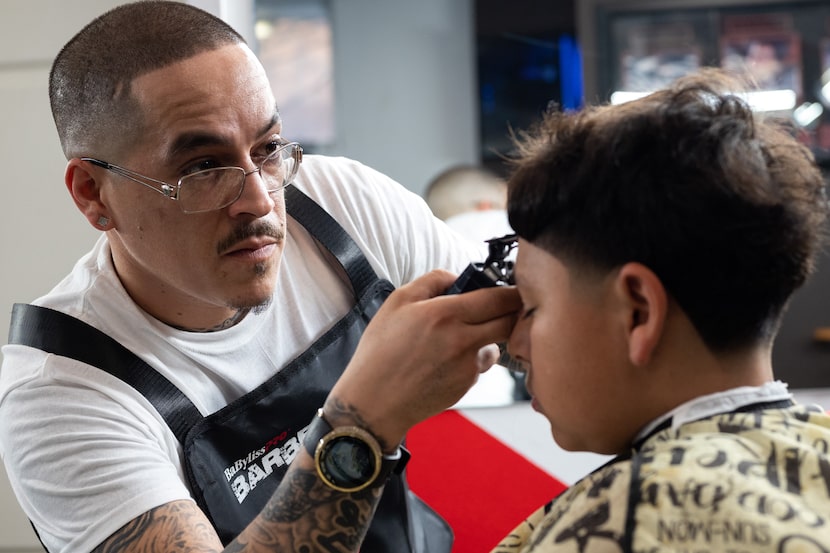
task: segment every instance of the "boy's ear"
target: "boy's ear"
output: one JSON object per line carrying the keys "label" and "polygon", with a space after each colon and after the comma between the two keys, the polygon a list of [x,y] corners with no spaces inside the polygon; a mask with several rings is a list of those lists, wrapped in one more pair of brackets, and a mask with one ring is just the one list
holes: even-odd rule
{"label": "boy's ear", "polygon": [[114,227],[109,211],[103,200],[101,193],[101,184],[98,178],[99,171],[87,162],[82,161],[78,158],[73,158],[68,162],[65,173],[65,184],[77,207],[82,212],[93,227],[99,230],[108,230]]}
{"label": "boy's ear", "polygon": [[668,306],[668,299],[666,291],[658,277],[647,267],[639,263],[632,262],[624,265],[617,274],[615,286],[625,307],[628,319],[627,337],[630,363],[642,368],[650,362],[665,330]]}

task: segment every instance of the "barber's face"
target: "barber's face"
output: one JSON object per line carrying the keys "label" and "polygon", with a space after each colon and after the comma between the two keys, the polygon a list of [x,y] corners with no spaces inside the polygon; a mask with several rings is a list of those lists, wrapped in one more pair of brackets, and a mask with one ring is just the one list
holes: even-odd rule
{"label": "barber's face", "polygon": [[[131,296],[146,310],[163,321],[188,328],[212,328],[229,318],[237,309],[262,305],[271,299],[283,248],[286,218],[282,192],[268,193],[260,173],[248,174],[241,196],[227,208],[203,213],[185,214],[177,202],[130,180],[102,171],[103,192],[115,229],[109,232],[117,272]],[[141,106],[145,117],[144,132],[123,158],[106,161],[173,185],[188,172],[218,166],[237,166],[249,171],[257,167],[264,153],[272,150],[281,130],[275,102],[262,67],[246,46],[229,45],[143,75],[132,82],[132,93]]]}
{"label": "barber's face", "polygon": [[621,342],[619,316],[612,288],[613,279],[597,276],[580,278],[556,257],[526,241],[520,240],[515,269],[516,282],[524,306],[509,342],[509,352],[527,364],[527,388],[533,399],[531,404],[549,420],[553,436],[559,445],[568,450],[583,450],[601,453],[615,453],[630,439],[630,430],[626,424],[626,406],[636,399],[628,394],[625,373],[625,344]]}

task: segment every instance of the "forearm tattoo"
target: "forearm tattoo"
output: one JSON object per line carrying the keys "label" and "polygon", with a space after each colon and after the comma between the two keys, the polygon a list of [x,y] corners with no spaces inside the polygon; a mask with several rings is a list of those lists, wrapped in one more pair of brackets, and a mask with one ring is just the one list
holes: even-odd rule
{"label": "forearm tattoo", "polygon": [[349,494],[332,490],[320,481],[314,469],[294,466],[286,475],[280,487],[257,518],[232,542],[223,550],[220,541],[205,515],[192,501],[175,501],[148,511],[127,524],[95,549],[95,553],[155,553],[161,551],[172,553],[267,552],[306,553],[342,553],[358,551],[381,495],[382,488],[368,489]]}
{"label": "forearm tattoo", "polygon": [[337,421],[348,421],[352,424],[367,431],[375,437],[383,450],[386,451],[391,445],[379,435],[363,417],[355,407],[345,403],[341,400],[337,398],[329,398],[325,406],[326,417],[331,424]]}
{"label": "forearm tattoo", "polygon": [[229,547],[227,551],[288,551],[301,553],[324,552],[348,552],[357,551],[365,535],[381,494],[381,488],[369,489],[350,494],[334,491],[321,482],[313,469],[294,467],[286,476],[280,488],[261,513]]}

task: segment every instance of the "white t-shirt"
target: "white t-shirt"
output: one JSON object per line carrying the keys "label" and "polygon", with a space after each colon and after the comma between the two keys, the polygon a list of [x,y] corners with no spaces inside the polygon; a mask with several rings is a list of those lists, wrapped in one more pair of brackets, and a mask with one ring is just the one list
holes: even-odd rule
{"label": "white t-shirt", "polygon": [[509,224],[506,210],[492,209],[493,210],[479,210],[464,212],[447,218],[445,222],[451,228],[462,235],[478,243],[484,244],[487,240],[514,233]]}
{"label": "white t-shirt", "polygon": [[[181,446],[153,407],[133,388],[98,368],[24,346],[5,345],[0,376],[0,450],[14,490],[27,516],[31,519],[51,553],[89,551],[135,517],[166,502],[190,498],[183,469]],[[262,314],[250,314],[232,328],[212,333],[185,332],[166,325],[139,309],[125,292],[113,268],[107,236],[103,236],[62,282],[34,303],[67,312],[104,331],[171,380],[206,416],[258,386],[273,374],[271,367],[285,365],[343,316],[353,304],[350,292],[303,228],[289,218],[286,244],[272,304]],[[378,275],[399,286],[437,267],[459,272],[478,255],[476,246],[458,240],[458,236],[437,220],[419,197],[377,172],[352,160],[306,155],[294,184],[326,209],[355,240]]]}

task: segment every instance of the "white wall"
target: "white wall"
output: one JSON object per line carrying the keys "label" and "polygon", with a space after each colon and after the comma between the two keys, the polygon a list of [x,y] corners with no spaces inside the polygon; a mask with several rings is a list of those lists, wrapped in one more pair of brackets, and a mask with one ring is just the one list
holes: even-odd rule
{"label": "white wall", "polygon": [[332,2],[334,21],[336,118],[338,142],[330,151],[357,158],[395,178],[414,191],[421,193],[430,179],[440,171],[457,162],[477,162],[478,132],[471,0],[358,0],[336,1]]}
{"label": "white wall", "polygon": [[[350,0],[332,2],[334,31],[337,141],[325,151],[358,159],[394,177],[419,194],[432,176],[451,164],[477,161],[477,131],[472,39],[472,0]],[[89,248],[97,235],[75,208],[63,185],[63,158],[48,108],[47,77],[50,63],[62,45],[89,20],[123,1],[115,0],[1,0],[0,5],[0,171],[3,181],[3,214],[0,218],[0,344],[5,343],[12,302],[29,301],[50,289],[69,270],[76,259]],[[0,470],[0,551],[20,551],[38,546],[9,489],[4,472]],[[191,0],[238,26],[251,19],[244,9],[254,0]]]}

